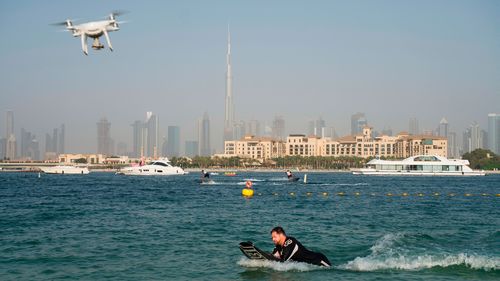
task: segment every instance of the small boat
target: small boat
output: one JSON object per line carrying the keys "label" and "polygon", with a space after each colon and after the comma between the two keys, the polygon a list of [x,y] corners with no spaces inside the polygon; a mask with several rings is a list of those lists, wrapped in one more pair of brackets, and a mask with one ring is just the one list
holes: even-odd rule
{"label": "small boat", "polygon": [[180,167],[172,166],[167,158],[161,158],[150,163],[146,165],[140,166],[136,166],[126,167],[119,170],[116,174],[123,175],[164,175],[162,176],[171,175],[181,175],[188,174]]}
{"label": "small boat", "polygon": [[66,165],[56,165],[58,166],[46,167],[40,167],[40,170],[46,174],[89,174],[89,171],[87,167],[70,166]]}
{"label": "small boat", "polygon": [[405,175],[409,176],[413,175],[418,176],[485,176],[485,171],[475,171],[470,168],[468,160],[458,159],[448,159],[441,156],[419,155],[400,160],[388,160],[374,159],[368,162],[365,168],[355,169],[351,169],[352,173],[356,175]]}

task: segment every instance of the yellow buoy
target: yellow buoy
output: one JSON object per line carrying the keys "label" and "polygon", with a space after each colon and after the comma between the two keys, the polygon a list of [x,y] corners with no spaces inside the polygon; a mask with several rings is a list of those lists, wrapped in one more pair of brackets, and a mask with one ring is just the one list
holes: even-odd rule
{"label": "yellow buoy", "polygon": [[360,194],[360,192],[355,192],[354,194],[355,196],[359,196]]}
{"label": "yellow buoy", "polygon": [[385,194],[388,196],[392,196],[394,194],[390,193]]}
{"label": "yellow buoy", "polygon": [[346,194],[343,192],[338,192],[337,195],[339,196],[343,196]]}
{"label": "yellow buoy", "polygon": [[307,192],[306,195],[308,196],[312,196],[312,192]]}
{"label": "yellow buoy", "polygon": [[253,196],[254,192],[254,190],[253,189],[245,188],[243,189],[242,190],[242,195],[246,197],[250,197]]}
{"label": "yellow buoy", "polygon": [[407,192],[405,192],[401,194],[403,195],[401,196],[405,196],[405,197],[409,195]]}
{"label": "yellow buoy", "polygon": [[289,193],[291,196],[295,196],[295,192],[291,192]]}
{"label": "yellow buoy", "polygon": [[324,196],[328,196],[328,193],[327,192],[323,192],[322,195]]}

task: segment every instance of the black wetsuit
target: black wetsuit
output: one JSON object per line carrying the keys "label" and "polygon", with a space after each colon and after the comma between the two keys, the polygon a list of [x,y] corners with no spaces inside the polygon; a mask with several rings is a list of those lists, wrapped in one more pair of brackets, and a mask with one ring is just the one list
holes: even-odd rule
{"label": "black wetsuit", "polygon": [[280,255],[280,261],[282,262],[290,260],[300,262],[304,262],[316,265],[323,266],[331,266],[331,264],[325,255],[321,253],[313,252],[307,249],[299,242],[295,238],[291,237],[287,237],[283,246],[276,246],[273,251],[273,255],[278,251]]}

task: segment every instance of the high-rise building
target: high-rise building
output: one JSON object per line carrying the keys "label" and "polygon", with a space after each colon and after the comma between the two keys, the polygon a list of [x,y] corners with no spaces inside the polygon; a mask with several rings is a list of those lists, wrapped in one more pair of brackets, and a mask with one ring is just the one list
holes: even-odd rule
{"label": "high-rise building", "polygon": [[[232,90],[232,79],[231,58],[231,54],[230,33],[228,27],[227,57],[226,58],[227,67],[226,74],[226,85],[225,106],[224,129],[224,141],[229,140],[233,140],[234,138],[233,129],[234,131],[234,106]],[[200,143],[201,147],[202,145],[201,141]]]}
{"label": "high-rise building", "polygon": [[490,150],[494,153],[498,155],[500,155],[500,114],[495,113],[491,113],[489,114],[488,115],[488,146]]}
{"label": "high-rise building", "polygon": [[[246,135],[250,135],[254,136],[259,137],[263,135],[263,129],[261,125],[261,122],[257,120],[250,120],[246,125]],[[236,138],[238,139],[242,138],[240,137],[241,138]]]}
{"label": "high-rise building", "polygon": [[16,159],[17,155],[17,144],[15,135],[14,130],[14,115],[13,111],[7,111],[6,116],[6,136],[5,153],[5,157],[10,160]]}
{"label": "high-rise building", "polygon": [[186,141],[185,144],[185,155],[188,157],[194,157],[198,155],[199,151],[199,145],[198,141]]}
{"label": "high-rise building", "polygon": [[159,122],[158,117],[151,112],[147,112],[147,116],[146,121],[144,127],[146,132],[143,134],[145,146],[145,156],[157,158],[160,154],[159,141]]}
{"label": "high-rise building", "polygon": [[449,132],[448,135],[448,158],[458,158],[460,155],[459,147],[457,138],[457,134],[454,132]]}
{"label": "high-rise building", "polygon": [[39,144],[34,134],[25,130],[23,127],[21,130],[21,150],[20,154],[21,158],[26,159],[35,160],[39,160],[40,155],[39,148]]}
{"label": "high-rise building", "polygon": [[275,116],[275,117],[272,124],[272,136],[274,139],[281,140],[285,140],[286,136],[285,129],[285,121],[283,117],[281,116]]}
{"label": "high-rise building", "polygon": [[0,138],[0,160],[2,160],[6,158],[6,138]]}
{"label": "high-rise building", "polygon": [[475,150],[480,148],[484,148],[483,145],[483,140],[484,134],[481,129],[478,123],[477,122],[473,122],[470,127],[465,130],[463,137],[463,152],[471,152]]}
{"label": "high-rise building", "polygon": [[59,133],[59,137],[57,149],[57,153],[60,154],[64,154],[65,152],[65,124],[61,124]]}
{"label": "high-rise building", "polygon": [[136,157],[137,158],[142,157],[144,153],[142,139],[143,141],[143,124],[140,120],[136,120],[133,124],[131,124],[133,132],[132,137],[133,139],[132,144],[133,142],[132,153],[132,157]]}
{"label": "high-rise building", "polygon": [[10,136],[10,135],[14,134],[14,115],[13,111],[7,111],[6,116],[6,133],[5,137],[8,139]]}
{"label": "high-rise building", "polygon": [[357,113],[352,115],[351,118],[351,135],[355,135],[359,134],[363,132],[363,128],[368,124],[364,113],[359,112]]}
{"label": "high-rise building", "polygon": [[165,154],[169,157],[176,157],[180,156],[180,127],[178,126],[168,126],[168,133],[167,150],[167,154]]}
{"label": "high-rise building", "polygon": [[234,123],[233,130],[233,139],[240,139],[244,137],[247,132],[247,127],[245,122],[240,120],[240,121]]}
{"label": "high-rise building", "polygon": [[326,131],[326,122],[321,118],[323,117],[319,117],[319,119],[310,121],[309,123],[308,134],[309,136],[313,136],[325,137]]}
{"label": "high-rise building", "polygon": [[110,135],[110,130],[111,124],[106,118],[102,118],[97,124],[97,153],[100,154],[108,155],[112,155],[112,141]]}
{"label": "high-rise building", "polygon": [[444,137],[448,137],[448,130],[449,124],[448,126],[448,121],[443,117],[440,122],[439,125],[438,132],[438,136]]}
{"label": "high-rise building", "polygon": [[202,120],[199,121],[198,131],[198,135],[199,151],[198,155],[203,156],[209,156],[211,155],[210,134],[210,121],[207,113],[205,113]]}
{"label": "high-rise building", "polygon": [[417,118],[413,117],[414,118],[410,118],[409,123],[409,134],[412,135],[419,135],[420,133],[419,127],[419,123]]}

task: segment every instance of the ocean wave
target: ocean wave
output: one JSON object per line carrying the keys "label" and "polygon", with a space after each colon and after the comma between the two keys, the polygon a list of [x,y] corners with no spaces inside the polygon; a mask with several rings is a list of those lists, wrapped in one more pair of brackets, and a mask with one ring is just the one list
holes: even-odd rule
{"label": "ocean wave", "polygon": [[338,268],[343,269],[357,271],[371,271],[392,269],[405,270],[419,270],[437,267],[443,267],[458,266],[462,265],[472,269],[489,271],[494,270],[500,270],[500,258],[495,258],[477,255],[470,255],[466,253],[458,253],[460,254],[436,255],[410,256],[401,256],[389,257],[382,259],[373,256],[361,257],[356,258],[344,265],[339,266]]}
{"label": "ocean wave", "polygon": [[246,178],[242,180],[246,181],[259,182],[261,182],[266,181],[263,179],[247,178]]}
{"label": "ocean wave", "polygon": [[369,184],[367,183],[335,183],[330,185],[337,186],[365,186]]}
{"label": "ocean wave", "polygon": [[294,271],[299,272],[310,271],[314,270],[323,269],[322,267],[310,264],[297,262],[280,262],[265,260],[253,260],[246,258],[242,257],[237,263],[241,266],[249,268],[268,268],[272,269],[276,271]]}
{"label": "ocean wave", "polygon": [[392,269],[401,270],[419,270],[437,267],[464,266],[476,270],[483,270],[487,271],[496,270],[500,270],[500,257],[490,257],[481,255],[464,253],[449,253],[445,252],[430,254],[428,253],[440,248],[438,245],[434,245],[433,238],[427,235],[417,234],[398,233],[394,234],[388,234],[376,241],[374,245],[370,248],[371,252],[367,257],[358,257],[336,268],[355,271],[365,271],[388,270]]}

